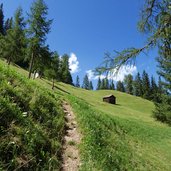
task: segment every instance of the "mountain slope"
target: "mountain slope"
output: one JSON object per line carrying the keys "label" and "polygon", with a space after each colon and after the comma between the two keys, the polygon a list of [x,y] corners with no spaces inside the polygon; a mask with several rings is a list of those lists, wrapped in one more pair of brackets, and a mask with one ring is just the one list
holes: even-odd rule
{"label": "mountain slope", "polygon": [[[61,83],[56,83],[54,91],[51,91],[51,82],[44,79],[37,79],[30,82],[30,84],[40,86],[44,91],[48,91],[53,96],[58,97],[62,100],[68,101],[71,105],[76,115],[79,124],[80,130],[83,136],[82,142],[80,147],[82,163],[82,170],[88,171],[89,170],[131,170],[159,170],[161,171],[166,170],[171,170],[170,160],[171,162],[171,127],[156,121],[152,116],[152,112],[154,108],[153,103],[143,99],[115,91],[104,90],[98,91],[90,91],[68,85]],[[113,105],[102,102],[102,97],[109,94],[114,94],[117,99],[117,105]],[[9,67],[23,75],[27,75],[27,71],[11,66]],[[1,60],[1,67],[5,64]],[[62,131],[62,125],[59,124],[59,127]],[[58,106],[60,109],[60,104]]]}

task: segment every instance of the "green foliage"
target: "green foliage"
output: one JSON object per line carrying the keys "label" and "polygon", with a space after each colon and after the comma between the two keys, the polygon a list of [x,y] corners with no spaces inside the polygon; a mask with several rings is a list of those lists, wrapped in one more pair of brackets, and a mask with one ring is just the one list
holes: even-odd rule
{"label": "green foliage", "polygon": [[0,34],[2,34],[3,36],[4,32],[4,19],[3,8],[3,4],[0,4]]}
{"label": "green foliage", "polygon": [[12,28],[8,29],[8,31],[6,31],[6,35],[4,39],[2,50],[2,56],[7,59],[7,63],[10,64],[12,60],[13,63],[14,62],[18,61],[22,59],[23,61],[24,57],[26,48],[26,39],[24,31],[25,26],[24,19],[22,15],[22,9],[20,8],[19,7],[16,11],[14,19],[14,23]]}
{"label": "green foliage", "polygon": [[61,65],[60,69],[61,81],[65,83],[70,84],[72,85],[73,83],[72,77],[70,72],[69,63],[69,56],[66,54],[64,54],[61,59]]}
{"label": "green foliage", "polygon": [[93,84],[91,80],[89,83],[89,90],[93,90],[94,88],[93,89]]}
{"label": "green foliage", "polygon": [[100,76],[98,79],[97,86],[96,90],[100,90],[101,86],[101,81]]}
{"label": "green foliage", "polygon": [[143,98],[150,100],[151,99],[150,96],[150,92],[151,94],[150,89],[150,82],[148,74],[145,72],[145,69],[142,74],[142,86],[143,94]]}
{"label": "green foliage", "polygon": [[86,74],[83,79],[83,83],[82,88],[87,89],[85,90],[89,90],[90,86],[89,78],[88,78],[87,74]]}
{"label": "green foliage", "polygon": [[125,88],[123,82],[122,81],[118,81],[117,84],[116,90],[121,92],[125,92]]}
{"label": "green foliage", "polygon": [[135,79],[133,83],[134,91],[134,95],[137,96],[142,97],[143,95],[143,87],[141,77],[139,71],[135,77]]}
{"label": "green foliage", "polygon": [[[28,31],[29,39],[29,47],[28,56],[30,56],[29,76],[29,78],[31,77],[31,73],[34,65],[36,61],[39,65],[41,65],[40,61],[39,60],[42,56],[43,55],[39,52],[43,51],[41,50],[47,47],[45,45],[46,40],[46,36],[49,32],[50,30],[50,26],[52,22],[52,20],[48,20],[47,18],[48,12],[48,8],[46,4],[45,4],[43,0],[38,0],[34,2],[31,7],[28,21],[29,27]],[[39,62],[37,62],[38,59]]]}
{"label": "green foliage", "polygon": [[78,75],[77,74],[75,86],[79,88],[80,86],[80,80]]}
{"label": "green foliage", "polygon": [[125,76],[124,82],[125,86],[125,89],[126,93],[133,95],[133,77],[130,73],[129,75]]}
{"label": "green foliage", "polygon": [[0,170],[13,170],[17,169],[26,170],[59,170],[60,166],[60,162],[61,146],[63,134],[64,126],[64,116],[61,107],[61,102],[59,99],[59,97],[53,94],[48,90],[40,86],[35,83],[28,80],[2,64],[0,64],[0,119],[1,126],[0,133]]}

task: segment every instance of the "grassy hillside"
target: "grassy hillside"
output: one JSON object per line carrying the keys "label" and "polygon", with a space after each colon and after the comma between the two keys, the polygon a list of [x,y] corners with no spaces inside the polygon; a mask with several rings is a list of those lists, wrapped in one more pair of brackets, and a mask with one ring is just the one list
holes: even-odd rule
{"label": "grassy hillside", "polygon": [[[104,90],[98,91],[89,91],[80,89],[60,83],[58,84],[59,88],[67,91],[67,95],[77,115],[81,129],[84,135],[83,143],[81,147],[83,158],[83,165],[82,170],[154,170],[171,170],[170,160],[171,162],[171,127],[156,121],[152,116],[154,107],[153,103],[138,97],[133,96],[115,91]],[[113,105],[102,102],[102,97],[109,94],[114,94],[117,99],[117,105]]]}
{"label": "grassy hillside", "polygon": [[[57,83],[56,86],[55,91],[51,91],[51,81],[37,79],[34,81],[29,81],[24,78],[25,82],[35,89],[35,85],[41,87],[42,93],[48,94],[48,97],[52,98],[53,102],[57,101],[58,111],[60,108],[60,101],[58,104],[59,94],[61,99],[69,101],[72,106],[77,118],[83,137],[82,142],[80,146],[82,162],[82,166],[81,170],[85,171],[94,170],[112,171],[115,170],[121,171],[126,170],[134,171],[133,170],[150,170],[171,171],[171,127],[156,121],[152,116],[152,112],[154,108],[153,103],[143,99],[115,91],[104,90],[98,91],[89,91],[76,88],[72,86],[61,83]],[[117,99],[117,105],[113,105],[102,102],[102,97],[109,94],[114,94]],[[57,129],[62,130],[63,124],[62,114],[61,114],[57,124]],[[27,75],[27,72],[19,68],[10,66],[15,70],[23,75]],[[42,128],[42,124],[30,117],[32,121],[34,121],[33,125],[38,125]],[[7,104],[11,104],[10,100],[7,100]],[[5,63],[1,62],[1,69],[3,64]],[[23,82],[18,85],[23,86]],[[9,130],[9,128],[4,135],[6,135]],[[56,142],[60,142],[59,138]],[[0,166],[3,164],[2,161]]]}
{"label": "grassy hillside", "polygon": [[63,112],[61,108],[61,102],[58,96],[54,94],[50,91],[39,85],[35,82],[29,80],[22,75],[18,73],[13,69],[9,69],[2,60],[0,63],[0,170],[41,170],[39,169],[48,170],[59,169],[60,167],[61,141],[63,136],[64,124],[64,116]]}

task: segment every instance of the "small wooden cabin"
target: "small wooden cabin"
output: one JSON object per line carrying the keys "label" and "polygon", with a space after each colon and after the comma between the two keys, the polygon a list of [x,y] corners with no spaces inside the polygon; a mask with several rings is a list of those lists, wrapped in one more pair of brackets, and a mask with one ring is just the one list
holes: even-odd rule
{"label": "small wooden cabin", "polygon": [[103,99],[103,101],[108,103],[115,104],[116,104],[116,97],[113,95],[107,95],[109,96],[104,96]]}

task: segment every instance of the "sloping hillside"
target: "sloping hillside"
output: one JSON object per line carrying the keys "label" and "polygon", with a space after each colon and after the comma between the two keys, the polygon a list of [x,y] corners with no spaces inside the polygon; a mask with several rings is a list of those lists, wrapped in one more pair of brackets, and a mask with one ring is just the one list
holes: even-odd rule
{"label": "sloping hillside", "polygon": [[[24,91],[20,90],[28,97],[28,105],[30,109],[34,109],[31,104],[35,102],[33,96],[37,99],[40,95],[35,93],[35,87],[39,87],[40,94],[44,94],[53,101],[51,105],[57,105],[57,112],[59,109],[59,118],[55,119],[55,128],[48,127],[49,124],[46,119],[50,117],[52,110],[44,119],[44,123],[40,123],[39,116],[46,111],[46,106],[41,110],[36,110],[38,118],[29,115],[27,122],[31,122],[33,127],[40,128],[42,134],[55,144],[55,142],[60,142],[59,137],[63,135],[53,134],[53,138],[49,137],[48,131],[60,130],[59,133],[63,131],[63,119],[62,112],[60,108],[60,102],[58,102],[59,97],[64,100],[70,103],[76,115],[83,138],[80,147],[82,163],[81,169],[86,171],[91,170],[101,170],[105,171],[116,170],[120,171],[127,170],[150,170],[171,171],[171,127],[156,121],[152,116],[152,112],[154,108],[153,103],[143,99],[115,91],[104,90],[98,91],[91,91],[85,90],[61,83],[57,83],[53,92],[51,89],[51,81],[37,79],[33,81],[29,81],[26,79],[13,72],[8,73],[6,68],[2,73],[2,69],[4,64],[2,61],[0,65],[1,80],[1,92],[8,92],[7,89],[18,91],[22,88],[19,87],[25,87]],[[6,105],[2,111],[0,107],[0,114],[3,115],[6,107],[10,109],[10,105],[18,109],[13,111],[17,111],[13,116],[21,117],[21,121],[15,122],[20,131],[16,133],[10,128],[13,122],[11,118],[8,128],[9,129],[1,127],[6,131],[1,133],[2,140],[0,143],[1,152],[3,152],[5,148],[11,141],[10,137],[15,137],[13,134],[18,136],[21,143],[26,143],[20,140],[20,135],[26,135],[24,131],[26,126],[23,117],[23,113],[26,110],[20,110],[20,103],[15,106],[11,100],[10,101],[11,95],[6,94],[0,97],[3,101],[5,96]],[[102,102],[102,97],[109,94],[114,94],[117,99],[117,105],[113,105]],[[50,159],[46,156],[43,161],[50,161],[56,163],[56,154],[53,150]],[[13,75],[14,80],[21,80],[8,85],[8,79],[9,75]],[[27,72],[19,68],[9,66],[23,75],[27,75]],[[28,161],[35,157],[33,151],[27,153],[32,155],[26,160]],[[0,168],[4,166],[4,159],[1,159]],[[38,144],[40,142],[45,142],[45,139],[41,141],[36,139]],[[55,149],[60,149],[60,146],[55,145]],[[13,89],[8,87],[14,86],[16,84],[18,85]],[[37,103],[39,108],[43,103]],[[24,147],[22,152],[28,148]],[[56,117],[51,117],[53,121]],[[48,154],[42,152],[41,155]],[[47,164],[48,168],[52,166]],[[29,102],[29,98],[33,99]],[[54,139],[56,135],[58,139]],[[19,101],[24,102],[23,99]],[[7,136],[11,134],[13,136]],[[30,136],[35,134],[29,134]],[[8,137],[5,140],[4,137]],[[18,150],[15,154],[18,154]],[[10,154],[9,151],[6,152]]]}
{"label": "sloping hillside", "polygon": [[42,169],[45,170],[50,170],[59,169],[61,165],[60,157],[61,155],[61,148],[64,126],[64,115],[61,106],[61,102],[58,96],[39,85],[35,82],[29,80],[22,75],[9,68],[2,62],[0,62],[0,170],[38,170]]}
{"label": "sloping hillside", "polygon": [[[83,160],[83,170],[149,170],[171,170],[170,160],[171,162],[171,129],[170,127],[155,120],[152,116],[154,107],[153,103],[138,97],[133,96],[115,91],[104,90],[98,91],[89,91],[81,89],[78,89],[74,87],[61,83],[57,85],[61,89],[65,90],[64,93],[69,99],[77,115],[80,125],[82,131],[85,136],[84,137],[81,150],[82,150]],[[102,97],[109,94],[114,94],[117,99],[117,105],[109,104],[102,102]]]}

